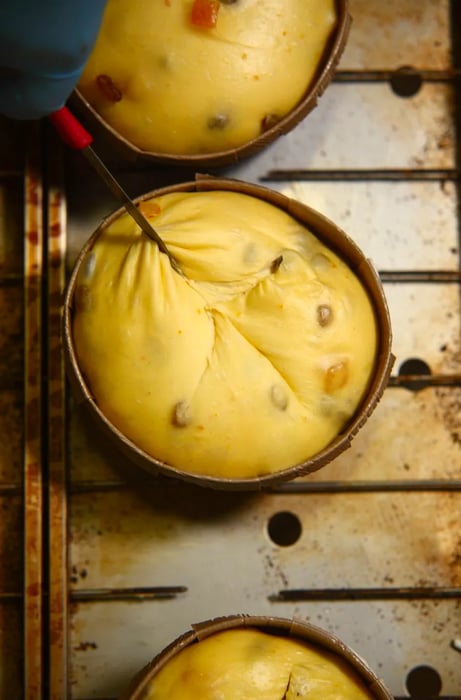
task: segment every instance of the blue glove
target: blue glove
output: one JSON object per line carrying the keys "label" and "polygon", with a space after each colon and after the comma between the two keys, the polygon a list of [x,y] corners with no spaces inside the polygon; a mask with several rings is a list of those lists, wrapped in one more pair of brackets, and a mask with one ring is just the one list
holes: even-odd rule
{"label": "blue glove", "polygon": [[47,115],[63,106],[78,80],[96,40],[107,0],[0,0],[0,113],[13,119],[36,119]]}

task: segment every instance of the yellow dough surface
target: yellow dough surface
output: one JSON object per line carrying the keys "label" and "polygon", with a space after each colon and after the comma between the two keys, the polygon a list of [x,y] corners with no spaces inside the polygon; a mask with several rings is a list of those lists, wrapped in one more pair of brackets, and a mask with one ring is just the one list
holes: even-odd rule
{"label": "yellow dough surface", "polygon": [[145,690],[145,700],[359,700],[371,700],[371,696],[355,673],[351,672],[340,658],[295,639],[271,635],[251,628],[220,632],[185,648],[161,669]]}
{"label": "yellow dough surface", "polygon": [[79,83],[79,90],[95,109],[118,133],[143,150],[175,154],[211,153],[237,147],[253,139],[296,106],[311,82],[336,20],[335,1],[329,0],[208,0],[218,12],[214,27],[197,26],[191,19],[195,0],[109,0],[98,39]]}
{"label": "yellow dough surface", "polygon": [[98,405],[113,424],[147,453],[187,472],[233,478],[251,478],[293,466],[318,452],[334,438],[355,411],[367,385],[374,364],[376,349],[376,324],[371,302],[354,273],[310,232],[282,210],[253,196],[227,191],[169,193],[140,205],[179,263],[185,276],[174,271],[168,259],[125,213],[104,229],[80,268],[75,291],[73,332],[78,361]]}

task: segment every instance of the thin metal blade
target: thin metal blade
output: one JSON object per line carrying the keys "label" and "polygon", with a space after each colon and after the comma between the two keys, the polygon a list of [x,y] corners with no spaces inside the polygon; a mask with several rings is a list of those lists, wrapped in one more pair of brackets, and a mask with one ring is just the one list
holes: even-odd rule
{"label": "thin metal blade", "polygon": [[124,206],[128,212],[148,237],[156,243],[160,251],[168,256],[172,266],[178,273],[183,274],[177,262],[168,249],[164,242],[149,222],[105,165],[90,145],[81,151],[92,166],[104,181],[110,190],[114,195]]}

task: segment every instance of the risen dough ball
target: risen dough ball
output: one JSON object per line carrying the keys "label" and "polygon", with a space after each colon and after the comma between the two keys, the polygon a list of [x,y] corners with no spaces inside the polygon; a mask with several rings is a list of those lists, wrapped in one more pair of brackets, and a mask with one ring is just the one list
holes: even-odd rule
{"label": "risen dough ball", "polygon": [[79,84],[79,90],[106,122],[131,143],[144,150],[172,154],[193,154],[210,153],[237,147],[256,137],[297,105],[311,81],[336,20],[335,0],[237,0],[231,3],[215,0],[201,0],[217,8],[215,27],[196,26],[193,19],[194,0],[109,0],[98,39]]}
{"label": "risen dough ball", "polygon": [[298,222],[278,208],[255,197],[228,191],[170,193],[143,203],[141,207],[180,264],[186,279],[172,269],[168,260],[127,215],[122,215],[101,233],[80,269],[75,292],[74,340],[79,363],[99,407],[114,425],[146,452],[163,461],[191,473],[233,478],[255,477],[295,465],[320,451],[334,438],[355,411],[366,388],[375,361],[376,331],[373,309],[365,290],[350,269]]}
{"label": "risen dough ball", "polygon": [[270,635],[255,629],[248,628],[220,632],[185,648],[159,671],[145,691],[145,700],[243,700],[370,700],[371,696],[360,681],[339,658],[293,639]]}

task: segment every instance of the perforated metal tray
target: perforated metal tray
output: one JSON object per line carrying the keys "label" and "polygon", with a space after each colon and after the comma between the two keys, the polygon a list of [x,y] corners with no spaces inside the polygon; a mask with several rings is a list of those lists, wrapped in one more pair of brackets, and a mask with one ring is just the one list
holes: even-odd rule
{"label": "perforated metal tray", "polygon": [[[65,151],[45,124],[22,127],[0,122],[0,309],[2,320],[0,339],[0,510],[0,698],[115,699],[138,668],[193,622],[228,613],[274,614],[309,620],[334,632],[366,658],[398,697],[461,698],[461,380],[460,319],[461,5],[447,0],[351,0],[353,23],[349,43],[334,81],[313,112],[301,125],[255,158],[218,173],[262,183],[309,203],[344,228],[373,260],[384,282],[394,328],[395,371],[376,412],[345,454],[318,473],[263,494],[216,493],[139,473],[101,442],[66,389],[59,332],[62,291],[78,251],[102,217],[117,208],[84,161]],[[194,173],[172,169],[131,169],[96,142],[97,149],[133,196],[167,183],[191,178]]]}

